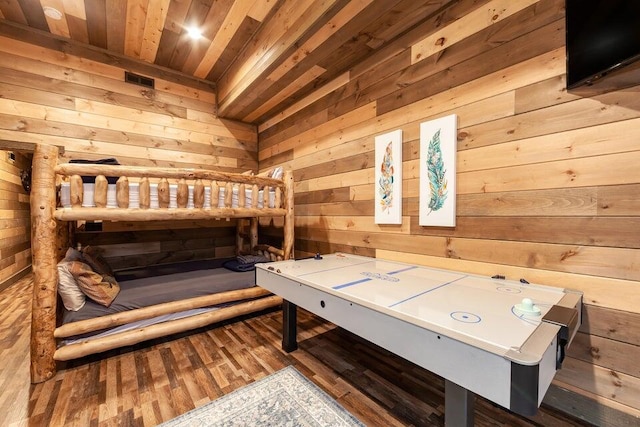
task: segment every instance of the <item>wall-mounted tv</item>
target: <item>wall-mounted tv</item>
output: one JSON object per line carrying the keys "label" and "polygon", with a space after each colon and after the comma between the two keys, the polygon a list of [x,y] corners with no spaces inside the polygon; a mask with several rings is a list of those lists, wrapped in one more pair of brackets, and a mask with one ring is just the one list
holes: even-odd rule
{"label": "wall-mounted tv", "polygon": [[640,0],[566,0],[566,41],[567,63],[567,88],[572,89],[584,85],[590,85],[614,71],[630,64],[640,59]]}

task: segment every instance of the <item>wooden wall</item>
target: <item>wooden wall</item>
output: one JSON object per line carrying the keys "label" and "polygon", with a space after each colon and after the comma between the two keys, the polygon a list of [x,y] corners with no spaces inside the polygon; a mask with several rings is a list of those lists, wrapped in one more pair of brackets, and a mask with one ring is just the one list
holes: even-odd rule
{"label": "wooden wall", "polygon": [[0,290],[4,289],[30,270],[31,262],[31,254],[30,235],[31,231],[30,222],[29,196],[22,186],[20,172],[24,170],[29,170],[31,166],[30,158],[18,152],[11,152],[16,160],[9,160],[10,151],[0,151]]}
{"label": "wooden wall", "polygon": [[[98,62],[0,36],[0,140],[28,149],[34,143],[43,142],[60,146],[64,151],[61,161],[80,158],[93,160],[114,157],[122,164],[145,166],[211,168],[235,172],[257,169],[257,134],[255,126],[217,118],[215,108],[216,98],[212,87],[197,81],[182,82],[156,77],[154,90],[124,82],[124,68],[110,57]],[[109,259],[118,267],[233,255],[235,222],[213,221],[204,222],[132,224],[118,223],[104,224],[104,229],[114,231],[108,234],[85,233],[77,236],[83,244],[104,245]]]}
{"label": "wooden wall", "polygon": [[[341,251],[510,278],[576,289],[584,292],[585,321],[554,384],[636,417],[640,415],[640,218],[640,86],[586,99],[565,91],[565,47],[564,0],[500,1],[462,0],[343,75],[259,126],[259,159],[261,169],[284,163],[295,171],[296,193],[296,252],[300,256]],[[419,123],[453,113],[458,114],[457,193],[457,224],[454,229],[418,226]],[[374,225],[374,136],[397,129],[403,130],[403,225]],[[593,412],[592,405],[569,408],[580,415]]]}

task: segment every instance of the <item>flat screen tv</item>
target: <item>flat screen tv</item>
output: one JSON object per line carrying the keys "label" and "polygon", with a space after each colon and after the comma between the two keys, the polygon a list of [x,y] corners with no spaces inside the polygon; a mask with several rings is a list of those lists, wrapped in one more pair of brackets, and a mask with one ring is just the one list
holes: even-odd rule
{"label": "flat screen tv", "polygon": [[566,42],[567,64],[567,88],[571,89],[584,85],[588,85],[616,70],[640,59],[640,0],[566,0]]}

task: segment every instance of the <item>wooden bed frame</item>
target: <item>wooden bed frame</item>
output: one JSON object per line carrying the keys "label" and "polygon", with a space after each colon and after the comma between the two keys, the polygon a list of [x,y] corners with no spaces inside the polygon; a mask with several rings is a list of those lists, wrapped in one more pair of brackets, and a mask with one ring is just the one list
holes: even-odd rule
{"label": "wooden bed frame", "polygon": [[[31,337],[31,382],[36,383],[46,381],[56,374],[56,360],[68,360],[204,326],[244,314],[258,311],[281,304],[281,299],[258,287],[172,302],[69,324],[57,327],[57,264],[69,244],[64,229],[67,221],[88,220],[118,221],[187,220],[222,218],[250,218],[250,231],[243,234],[241,224],[247,221],[238,221],[237,251],[243,251],[245,237],[250,241],[249,247],[258,249],[273,259],[290,259],[293,254],[294,231],[293,214],[293,177],[291,171],[285,171],[282,179],[275,179],[260,175],[234,174],[206,170],[155,168],[85,164],[58,164],[58,147],[38,143],[35,148],[32,167],[31,209],[33,270],[34,274]],[[94,340],[56,348],[56,339],[111,327],[164,314],[254,297],[261,297],[210,312],[137,329]],[[178,180],[178,208],[169,210],[161,199],[159,209],[148,209],[147,191],[142,189],[142,183],[149,179]],[[258,217],[280,217],[284,217],[284,240],[282,249],[257,245]],[[239,185],[241,195],[244,188],[252,190],[254,205],[258,197],[258,187],[275,188],[275,207],[268,207],[269,191],[264,191],[264,208],[246,207],[244,197],[239,197],[238,207],[231,207],[231,185]],[[225,207],[202,208],[202,180],[211,181],[211,201],[216,200],[220,186],[226,187]],[[97,207],[82,207],[82,176],[96,176],[95,199]],[[72,208],[57,208],[57,192],[58,174],[69,179]],[[120,177],[117,184],[117,208],[105,208],[106,186],[100,185],[107,176]],[[128,178],[141,179],[140,209],[128,209]],[[186,208],[187,180],[194,182],[194,208]],[[158,199],[168,198],[168,190]],[[159,183],[159,193],[164,192],[163,186]]]}

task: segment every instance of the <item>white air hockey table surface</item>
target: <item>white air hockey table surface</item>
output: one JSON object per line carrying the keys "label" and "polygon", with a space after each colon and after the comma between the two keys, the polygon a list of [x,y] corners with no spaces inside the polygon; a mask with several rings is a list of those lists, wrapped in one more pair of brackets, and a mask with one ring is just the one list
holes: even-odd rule
{"label": "white air hockey table surface", "polygon": [[[558,288],[468,274],[354,255],[337,253],[296,261],[292,260],[256,265],[256,283],[285,299],[335,323],[469,390],[517,412],[531,414],[533,403],[537,409],[561,362],[565,346],[570,342],[580,324],[581,294]],[[535,389],[524,408],[518,396],[514,396],[513,387],[521,388],[518,371],[528,378],[535,371]],[[576,313],[572,320],[557,319],[552,315],[557,309]],[[526,298],[533,302],[533,309],[521,306]]]}

